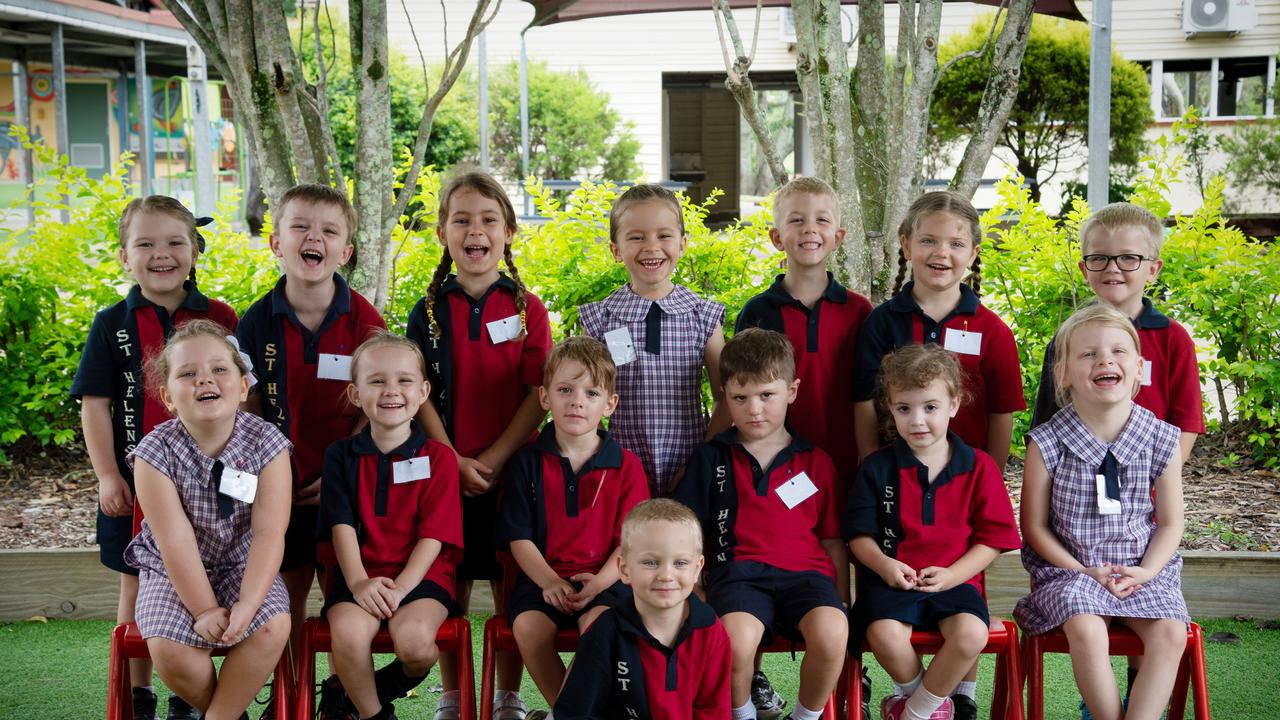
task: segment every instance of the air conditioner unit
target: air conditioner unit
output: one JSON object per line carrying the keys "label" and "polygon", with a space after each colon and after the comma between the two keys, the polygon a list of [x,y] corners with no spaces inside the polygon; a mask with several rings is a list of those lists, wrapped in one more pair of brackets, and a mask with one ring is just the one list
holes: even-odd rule
{"label": "air conditioner unit", "polygon": [[1256,27],[1258,21],[1257,0],[1183,0],[1183,30],[1188,36],[1207,33],[1237,33],[1250,30]]}

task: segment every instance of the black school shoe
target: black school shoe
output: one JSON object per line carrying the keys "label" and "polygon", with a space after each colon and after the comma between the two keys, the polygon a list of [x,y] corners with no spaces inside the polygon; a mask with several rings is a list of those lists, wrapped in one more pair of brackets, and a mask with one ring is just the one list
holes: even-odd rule
{"label": "black school shoe", "polygon": [[156,720],[157,697],[153,690],[143,687],[133,687],[131,692],[133,720]]}
{"label": "black school shoe", "polygon": [[871,713],[871,704],[872,682],[865,665],[862,670],[861,678],[860,682],[862,691],[861,716],[865,720],[871,720],[875,717]]}
{"label": "black school shoe", "polygon": [[978,713],[976,702],[967,696],[962,694],[956,694],[951,696],[954,709],[953,716],[953,720],[977,720]]}
{"label": "black school shoe", "polygon": [[201,717],[200,713],[191,706],[185,700],[174,694],[170,694],[168,701],[167,720],[199,720]]}
{"label": "black school shoe", "polygon": [[320,688],[320,697],[317,712],[317,720],[355,720],[359,717],[335,674],[321,682]]}
{"label": "black school shoe", "polygon": [[757,670],[753,673],[750,694],[751,701],[756,709],[758,720],[776,720],[782,716],[786,706],[786,702],[774,689],[767,677],[762,671]]}

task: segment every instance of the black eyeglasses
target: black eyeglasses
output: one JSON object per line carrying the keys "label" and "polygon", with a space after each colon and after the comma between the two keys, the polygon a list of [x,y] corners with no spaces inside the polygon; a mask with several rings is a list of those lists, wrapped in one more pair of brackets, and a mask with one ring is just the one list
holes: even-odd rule
{"label": "black eyeglasses", "polygon": [[1125,272],[1137,270],[1143,261],[1155,259],[1136,254],[1106,255],[1102,254],[1092,254],[1083,256],[1083,261],[1087,270],[1095,272],[1105,271],[1109,264],[1114,261],[1118,270]]}

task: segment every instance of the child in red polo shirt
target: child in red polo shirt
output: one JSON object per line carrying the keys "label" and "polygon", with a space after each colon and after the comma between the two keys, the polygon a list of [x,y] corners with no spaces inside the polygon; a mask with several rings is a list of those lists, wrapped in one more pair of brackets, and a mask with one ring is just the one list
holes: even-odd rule
{"label": "child in red polo shirt", "polygon": [[619,571],[623,582],[631,588],[634,596],[604,613],[583,636],[553,713],[558,720],[652,720],[670,718],[697,720],[722,720],[730,714],[729,677],[732,663],[729,639],[713,610],[692,593],[703,565],[702,530],[697,518],[686,506],[669,499],[651,499],[638,504],[627,516],[622,526]]}
{"label": "child in red polo shirt", "polygon": [[[463,541],[456,461],[449,447],[429,439],[413,419],[428,393],[423,356],[413,341],[383,333],[363,343],[353,354],[351,368],[353,383],[347,387],[351,403],[361,409],[370,422],[358,435],[333,443],[325,453],[320,525],[323,534],[330,535],[339,561],[323,609],[331,628],[334,667],[352,703],[363,719],[382,720],[395,717],[392,702],[422,682],[439,655],[434,637],[448,616],[459,614],[454,598],[454,571]],[[375,674],[371,663],[370,644],[383,622],[387,624],[396,649],[396,660]]]}
{"label": "child in red polo shirt", "polygon": [[[950,429],[969,445],[987,452],[1002,470],[1007,461],[1012,433],[1012,413],[1026,408],[1022,392],[1019,358],[1013,334],[1001,319],[979,302],[981,225],[976,210],[967,198],[950,191],[927,192],[912,204],[899,229],[899,270],[895,283],[895,296],[875,309],[864,324],[857,344],[854,381],[857,417],[855,428],[859,455],[864,458],[882,445],[874,400],[875,383],[882,357],[889,351],[910,344],[935,343],[956,354],[964,371],[966,397]],[[912,281],[902,285],[908,264],[912,272]],[[967,274],[970,285],[962,283]]]}
{"label": "child in red polo shirt", "polygon": [[[280,573],[290,595],[292,617],[306,617],[306,603],[317,564],[317,519],[324,451],[332,443],[353,433],[364,416],[347,400],[351,355],[373,330],[386,329],[380,314],[336,272],[353,254],[351,239],[356,219],[354,209],[341,191],[323,185],[300,184],[287,191],[273,212],[274,229],[270,238],[271,251],[281,260],[284,274],[273,289],[248,309],[236,333],[241,348],[249,357],[259,381],[246,406],[278,427],[294,445],[293,465],[294,497]],[[341,696],[330,679],[321,704],[336,702]],[[291,644],[296,652],[303,623],[293,623]],[[274,702],[266,710],[273,716]]]}
{"label": "child in red polo shirt", "polygon": [[648,497],[647,482],[638,456],[621,448],[599,424],[615,410],[619,398],[614,391],[616,369],[604,344],[589,337],[573,337],[554,347],[548,357],[539,396],[543,408],[553,416],[532,447],[524,449],[513,458],[503,498],[497,541],[508,545],[521,571],[506,611],[522,657],[532,679],[549,704],[554,707],[566,672],[553,643],[557,630],[574,626],[581,632],[625,595],[617,562],[622,521],[631,508]]}
{"label": "child in red polo shirt", "polygon": [[[458,460],[464,522],[465,555],[458,568],[460,605],[467,610],[473,580],[489,579],[497,612],[503,612],[509,588],[502,587],[503,567],[499,562],[494,533],[505,468],[514,453],[531,441],[546,414],[534,389],[542,383],[544,363],[552,341],[546,308],[520,281],[511,250],[517,227],[515,210],[501,185],[487,174],[472,171],[453,178],[441,192],[436,232],[444,251],[424,297],[415,305],[408,319],[407,336],[422,348],[431,385],[431,402],[424,404],[418,418],[432,438],[453,447]],[[521,666],[518,653],[500,651],[497,655],[497,681],[494,720],[524,720],[526,708],[520,698]],[[444,653],[441,662],[443,692],[434,720],[458,720],[460,709],[455,653]]]}
{"label": "child in red polo shirt", "polygon": [[[1133,402],[1153,412],[1157,418],[1178,428],[1181,459],[1186,462],[1198,437],[1205,429],[1203,402],[1195,346],[1189,334],[1179,323],[1160,312],[1144,294],[1146,286],[1155,281],[1163,265],[1160,255],[1164,237],[1164,224],[1150,211],[1127,202],[1117,202],[1104,207],[1085,221],[1080,228],[1082,258],[1078,267],[1100,302],[1113,306],[1130,318],[1137,330],[1144,362],[1141,386]],[[1049,421],[1061,407],[1057,401],[1053,370],[1055,341],[1046,346],[1041,378],[1031,423],[1033,429]],[[1128,685],[1131,689],[1142,661],[1140,655],[1129,658]],[[1090,720],[1090,715],[1081,701],[1082,720]]]}
{"label": "child in red polo shirt", "polygon": [[[948,431],[949,422],[959,411],[964,390],[960,366],[953,355],[935,344],[906,345],[883,358],[880,374],[881,401],[898,434],[892,444],[870,455],[861,466],[845,512],[843,530],[851,552],[866,571],[858,574],[857,600],[852,615],[851,649],[858,653],[863,636],[895,684],[895,692],[881,703],[881,716],[889,720],[948,720],[953,717],[952,691],[974,663],[988,638],[989,617],[983,593],[982,572],[1001,552],[1021,546],[1011,504],[999,470],[992,458]],[[943,645],[925,672],[909,640],[913,629],[939,630],[944,637]]]}
{"label": "child in red polo shirt", "polygon": [[732,643],[732,699],[734,720],[758,717],[750,695],[755,658],[759,647],[778,633],[805,644],[797,703],[790,716],[796,720],[816,720],[832,692],[843,667],[847,635],[848,559],[838,526],[840,483],[830,457],[807,440],[794,436],[785,425],[787,406],[796,398],[797,384],[792,348],[785,335],[772,331],[749,327],[727,342],[720,358],[720,376],[733,426],[696,450],[674,496],[694,510],[703,526],[706,546],[711,549],[711,566],[706,574],[707,600],[720,616]]}
{"label": "child in red polo shirt", "polygon": [[[123,560],[124,548],[141,528],[142,514],[133,497],[133,474],[125,458],[146,434],[172,416],[154,393],[145,393],[143,361],[158,353],[178,324],[203,317],[234,333],[238,319],[232,307],[203,295],[195,284],[195,265],[204,249],[204,240],[196,228],[212,219],[196,217],[178,201],[167,196],[154,195],[130,201],[119,218],[119,258],[125,270],[136,282],[125,299],[95,314],[71,390],[72,397],[82,400],[81,419],[87,450],[99,484],[97,536],[102,564],[121,574],[117,622],[133,622],[139,574]],[[150,659],[129,660],[134,717],[153,720],[157,703],[152,684]],[[179,696],[170,694],[167,718],[185,720],[195,713]]]}
{"label": "child in red polo shirt", "polygon": [[[735,332],[753,326],[785,333],[792,345],[800,384],[795,402],[789,406],[788,421],[794,431],[828,453],[834,461],[842,486],[847,488],[858,466],[857,443],[849,442],[855,416],[852,385],[855,344],[862,324],[873,308],[864,297],[843,287],[826,268],[827,259],[844,240],[845,230],[840,225],[840,206],[830,185],[815,177],[797,177],[779,188],[774,195],[774,225],[768,232],[774,247],[785,252],[785,270],[768,289],[748,301],[738,316]],[[782,714],[785,704],[761,671],[753,673],[752,694],[760,718],[771,720]]]}

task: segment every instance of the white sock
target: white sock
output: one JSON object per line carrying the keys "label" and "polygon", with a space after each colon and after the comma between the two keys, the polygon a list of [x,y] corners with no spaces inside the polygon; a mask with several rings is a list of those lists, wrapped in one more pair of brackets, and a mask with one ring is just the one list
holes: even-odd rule
{"label": "white sock", "polygon": [[961,681],[957,686],[953,695],[963,695],[972,700],[976,700],[976,681]]}
{"label": "white sock", "polygon": [[749,699],[746,704],[732,710],[732,716],[733,720],[756,720],[757,716],[757,712],[753,703]]}
{"label": "white sock", "polygon": [[928,720],[933,713],[947,699],[932,694],[925,687],[920,686],[909,697],[905,707],[905,720]]}
{"label": "white sock", "polygon": [[905,684],[900,684],[894,681],[894,694],[901,696],[911,696],[922,683],[924,671],[921,669],[914,678]]}
{"label": "white sock", "polygon": [[460,690],[453,690],[451,691],[443,691],[438,702],[437,707],[455,707],[460,706],[460,699],[461,697]]}
{"label": "white sock", "polygon": [[797,701],[796,705],[791,714],[792,720],[819,720],[823,710],[812,710],[807,708]]}
{"label": "white sock", "polygon": [[495,701],[500,701],[508,697],[513,698],[518,701],[520,701],[519,690],[513,690],[495,689],[494,696]]}

